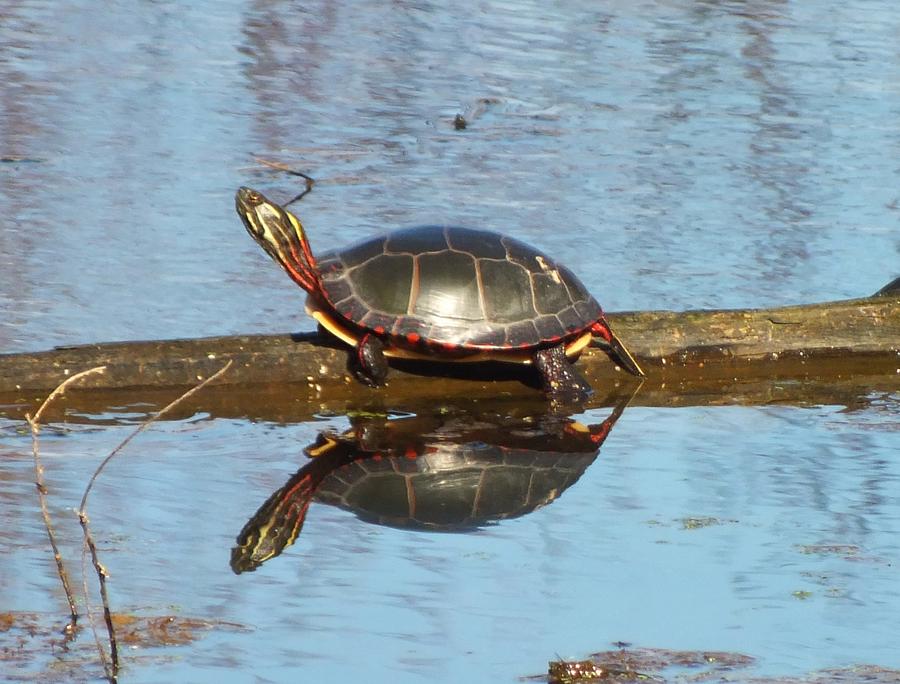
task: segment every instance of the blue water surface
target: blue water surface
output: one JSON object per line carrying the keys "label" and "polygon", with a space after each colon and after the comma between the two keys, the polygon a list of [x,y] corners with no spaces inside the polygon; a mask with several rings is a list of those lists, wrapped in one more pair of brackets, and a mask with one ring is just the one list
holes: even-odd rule
{"label": "blue water surface", "polygon": [[[283,201],[301,190],[301,180],[258,163],[258,157],[311,173],[317,186],[296,208],[317,251],[394,227],[432,221],[491,227],[534,243],[570,266],[608,310],[762,307],[866,296],[900,274],[900,52],[900,6],[883,0],[718,2],[694,0],[449,3],[417,2],[108,2],[31,0],[0,9],[0,353],[92,342],[312,329],[299,293],[248,238],[232,208],[235,188],[250,184]],[[106,471],[90,501],[117,611],[183,615],[222,623],[186,646],[122,650],[127,682],[426,681],[511,681],[546,671],[548,659],[584,657],[619,640],[646,647],[740,651],[758,659],[755,674],[789,675],[867,662],[900,669],[898,402],[897,392],[865,396],[858,406],[629,407],[586,474],[555,503],[532,514],[467,534],[432,534],[370,525],[341,510],[313,503],[298,543],[254,573],[235,576],[228,566],[230,548],[249,515],[303,463],[302,450],[325,424],[345,428],[346,419],[283,424],[204,415],[159,424],[140,436]],[[65,610],[34,496],[30,440],[21,423],[0,418],[0,511],[6,552],[0,561],[0,610],[64,616]],[[94,416],[46,431],[42,443],[52,507],[68,557],[80,558],[80,530],[71,512],[98,461],[132,429],[126,406],[121,416]],[[54,670],[38,658],[34,675],[52,682]],[[83,677],[100,679],[97,664],[87,657]],[[596,408],[581,419],[598,422],[610,411]]]}

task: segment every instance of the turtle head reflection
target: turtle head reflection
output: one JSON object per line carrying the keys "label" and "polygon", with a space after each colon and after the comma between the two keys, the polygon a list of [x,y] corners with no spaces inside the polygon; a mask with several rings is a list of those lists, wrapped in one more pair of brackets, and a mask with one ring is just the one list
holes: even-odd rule
{"label": "turtle head reflection", "polygon": [[558,415],[494,420],[470,415],[354,418],[350,429],[342,433],[324,432],[304,451],[310,460],[264,503],[243,528],[232,551],[231,566],[235,574],[253,570],[291,545],[300,533],[309,505],[313,500],[353,511],[361,520],[389,526],[439,531],[465,531],[523,515],[554,501],[579,478],[596,457],[604,441],[628,402],[624,399],[601,424],[587,426]]}

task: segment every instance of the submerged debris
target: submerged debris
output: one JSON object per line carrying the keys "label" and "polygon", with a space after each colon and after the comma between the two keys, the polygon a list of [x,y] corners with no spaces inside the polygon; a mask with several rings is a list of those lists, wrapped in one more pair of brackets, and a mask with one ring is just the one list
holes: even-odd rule
{"label": "submerged debris", "polygon": [[[86,620],[79,622],[73,633],[67,635],[62,628],[65,616],[37,612],[6,611],[0,613],[0,672],[18,672],[23,680],[38,682],[80,681],[93,678],[103,680],[103,669],[96,657],[96,647]],[[192,645],[213,630],[246,631],[246,627],[236,623],[175,615],[153,616],[142,616],[126,613],[113,613],[113,619],[120,644],[131,650],[160,649]],[[167,657],[147,653],[144,658]],[[133,665],[139,662],[130,657],[129,662]]]}
{"label": "submerged debris", "polygon": [[864,682],[871,684],[897,684],[900,680],[900,670],[885,668],[874,665],[855,665],[850,667],[825,669],[799,676],[750,676],[745,672],[737,674],[733,671],[751,667],[756,662],[754,658],[738,653],[714,651],[681,651],[665,649],[642,648],[630,649],[625,643],[622,648],[593,654],[589,659],[577,661],[550,661],[547,675],[524,678],[533,681],[546,681],[550,684],[586,684],[590,682],[690,682],[739,681],[745,684],[846,684]]}
{"label": "submerged debris", "polygon": [[678,675],[690,670],[692,678],[704,678],[752,665],[755,661],[752,657],[741,654],[715,651],[678,651],[674,650],[641,648],[635,649],[622,648],[593,654],[587,661],[552,661],[549,665],[547,681],[553,684],[579,684],[589,682],[618,681],[668,682],[668,678],[662,674]]}

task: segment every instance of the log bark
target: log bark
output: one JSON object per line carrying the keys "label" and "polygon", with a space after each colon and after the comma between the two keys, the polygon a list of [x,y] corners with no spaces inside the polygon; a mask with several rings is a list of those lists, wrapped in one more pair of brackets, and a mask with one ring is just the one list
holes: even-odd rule
{"label": "log bark", "polygon": [[[330,402],[416,402],[425,398],[458,396],[473,399],[534,395],[535,376],[527,367],[504,364],[434,364],[394,363],[388,388],[373,390],[360,386],[346,371],[347,350],[341,343],[312,334],[275,334],[160,341],[104,343],[58,348],[43,352],[0,355],[0,402],[13,414],[17,406],[29,405],[73,373],[104,364],[108,371],[90,378],[82,388],[131,395],[193,385],[217,370],[230,358],[235,363],[219,385],[254,385],[257,399],[284,392],[270,387],[290,383],[292,401],[327,407]],[[769,309],[625,312],[608,315],[610,324],[647,372],[646,387],[640,394],[676,390],[682,394],[708,384],[784,381],[825,382],[865,376],[879,377],[878,386],[897,389],[900,379],[900,292],[889,291],[863,299]],[[597,389],[600,402],[607,387],[635,382],[632,377],[619,370],[601,349],[590,348],[577,361],[581,370]]]}

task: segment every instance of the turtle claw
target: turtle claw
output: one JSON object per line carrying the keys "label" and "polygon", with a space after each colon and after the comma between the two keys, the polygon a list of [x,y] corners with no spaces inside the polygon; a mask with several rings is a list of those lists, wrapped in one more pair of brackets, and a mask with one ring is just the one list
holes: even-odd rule
{"label": "turtle claw", "polygon": [[544,390],[547,396],[552,410],[567,413],[573,410],[580,410],[583,405],[590,399],[593,394],[592,388],[588,385],[580,385],[558,389],[551,392]]}
{"label": "turtle claw", "polygon": [[358,368],[350,368],[351,372],[354,378],[360,383],[371,388],[378,388],[384,386],[384,383],[379,383],[377,382],[362,370]]}

